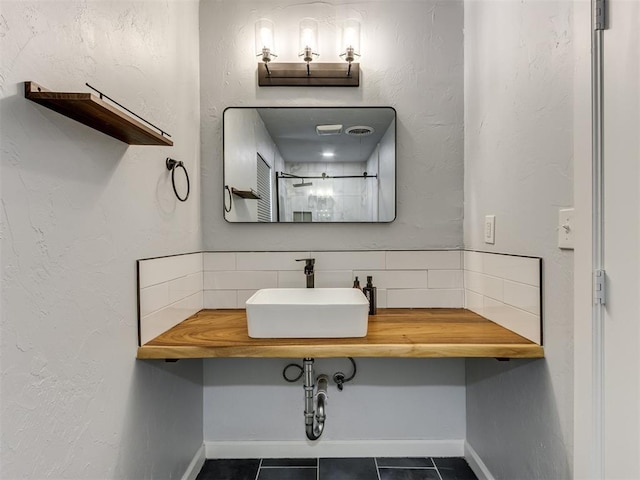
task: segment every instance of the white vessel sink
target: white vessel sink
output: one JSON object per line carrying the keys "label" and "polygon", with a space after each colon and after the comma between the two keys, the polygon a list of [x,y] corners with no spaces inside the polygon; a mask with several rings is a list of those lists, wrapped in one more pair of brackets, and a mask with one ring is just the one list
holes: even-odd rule
{"label": "white vessel sink", "polygon": [[246,310],[249,336],[253,338],[330,338],[363,337],[367,334],[369,303],[361,290],[352,288],[283,288],[281,289],[265,289],[257,291],[246,303]]}

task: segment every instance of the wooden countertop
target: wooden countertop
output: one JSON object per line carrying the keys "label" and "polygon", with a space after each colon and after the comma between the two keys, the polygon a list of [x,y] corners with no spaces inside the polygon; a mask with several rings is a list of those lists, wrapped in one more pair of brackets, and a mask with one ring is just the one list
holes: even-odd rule
{"label": "wooden countertop", "polygon": [[380,309],[377,315],[369,316],[368,335],[362,338],[294,339],[255,339],[248,336],[245,310],[203,310],[138,348],[137,359],[162,359],[240,357],[276,357],[280,358],[331,357],[480,357],[507,358],[544,358],[543,347],[466,309],[439,309]]}

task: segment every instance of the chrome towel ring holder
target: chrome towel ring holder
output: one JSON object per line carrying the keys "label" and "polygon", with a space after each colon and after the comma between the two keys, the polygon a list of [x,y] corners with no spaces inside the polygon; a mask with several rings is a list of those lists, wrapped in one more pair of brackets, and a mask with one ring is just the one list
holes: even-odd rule
{"label": "chrome towel ring holder", "polygon": [[[166,159],[166,166],[169,171],[171,171],[171,176],[173,189],[176,196],[181,202],[185,202],[188,199],[190,191],[190,183],[188,173],[182,161],[175,160],[168,157]],[[187,191],[184,197],[180,196],[177,190],[175,182],[175,173],[178,168],[182,168],[184,172],[187,184]]]}

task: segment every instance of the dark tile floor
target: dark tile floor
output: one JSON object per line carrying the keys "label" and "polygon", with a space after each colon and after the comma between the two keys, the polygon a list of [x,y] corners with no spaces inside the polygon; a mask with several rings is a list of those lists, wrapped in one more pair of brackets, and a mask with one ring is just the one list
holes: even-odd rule
{"label": "dark tile floor", "polygon": [[281,459],[225,459],[207,460],[196,480],[478,480],[464,458],[446,458],[406,457],[404,458],[331,458]]}

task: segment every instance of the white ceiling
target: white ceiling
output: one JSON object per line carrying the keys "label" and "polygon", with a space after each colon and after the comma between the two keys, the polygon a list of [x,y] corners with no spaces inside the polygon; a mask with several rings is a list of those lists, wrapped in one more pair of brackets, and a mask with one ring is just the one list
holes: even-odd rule
{"label": "white ceiling", "polygon": [[[286,163],[321,162],[366,162],[373,151],[395,118],[395,110],[390,107],[270,107],[256,109]],[[341,135],[319,136],[316,132],[316,125],[342,124],[343,128]],[[344,130],[353,126],[366,126],[373,127],[375,131],[372,135],[357,137],[346,134]],[[323,152],[331,152],[335,154],[332,158],[323,157]]]}

